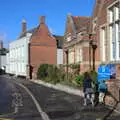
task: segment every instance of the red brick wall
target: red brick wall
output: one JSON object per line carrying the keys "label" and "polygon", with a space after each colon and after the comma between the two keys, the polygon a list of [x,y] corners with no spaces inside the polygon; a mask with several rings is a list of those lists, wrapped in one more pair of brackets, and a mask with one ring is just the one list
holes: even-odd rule
{"label": "red brick wall", "polygon": [[38,29],[33,35],[30,42],[30,64],[33,68],[33,72],[32,74],[34,75],[31,75],[35,78],[36,77],[36,73],[38,68],[40,64],[48,63],[49,64],[57,64],[57,50],[56,41],[54,37],[50,35],[49,31],[46,25],[42,23],[38,28]]}
{"label": "red brick wall", "polygon": [[82,48],[83,54],[83,61],[89,61],[89,47],[84,47]]}
{"label": "red brick wall", "polygon": [[[99,60],[100,62],[100,27],[105,24],[107,23],[107,7],[112,4],[112,3],[116,1],[117,0],[96,0],[96,6],[93,11],[94,11],[93,14],[93,18],[92,16],[93,21],[97,16],[97,22],[96,35],[96,39],[98,48],[96,50],[96,60],[98,61]],[[103,3],[102,5],[102,1],[104,1]]]}

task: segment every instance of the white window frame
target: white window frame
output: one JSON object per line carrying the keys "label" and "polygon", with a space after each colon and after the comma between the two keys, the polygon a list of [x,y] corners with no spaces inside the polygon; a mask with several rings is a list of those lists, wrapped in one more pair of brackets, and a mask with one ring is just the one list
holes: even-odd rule
{"label": "white window frame", "polygon": [[119,33],[120,33],[118,25],[118,22],[120,25],[120,22],[117,21],[120,20],[120,0],[116,0],[116,1],[107,7],[108,19],[108,24],[109,30],[108,34],[110,37],[109,42],[110,40],[110,61],[113,61],[120,60],[120,51],[119,53],[120,49],[120,44],[119,46],[120,42],[120,38]]}
{"label": "white window frame", "polygon": [[104,62],[106,61],[106,28],[104,24],[102,27],[101,25],[100,34],[100,42],[101,40],[100,45],[100,47],[101,51],[100,49],[101,53],[101,61]]}

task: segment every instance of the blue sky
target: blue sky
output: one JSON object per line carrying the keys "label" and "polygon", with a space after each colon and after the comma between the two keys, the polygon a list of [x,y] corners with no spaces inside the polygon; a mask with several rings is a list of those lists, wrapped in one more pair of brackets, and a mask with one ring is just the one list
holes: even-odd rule
{"label": "blue sky", "polygon": [[46,17],[46,23],[51,31],[54,33],[52,34],[60,35],[64,35],[64,34],[66,19],[67,14],[69,13],[75,16],[90,16],[92,13],[95,0],[0,0],[0,39],[3,39],[4,45],[7,46],[7,44],[11,41],[16,40],[16,39],[19,35],[21,31],[21,23],[22,19],[25,19],[27,22],[27,29],[30,29],[36,27],[39,23],[39,19],[41,15],[47,16]]}

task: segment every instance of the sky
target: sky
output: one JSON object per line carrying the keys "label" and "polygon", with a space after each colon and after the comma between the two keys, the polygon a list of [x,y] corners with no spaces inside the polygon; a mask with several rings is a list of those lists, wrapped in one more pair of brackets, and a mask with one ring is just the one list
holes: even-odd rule
{"label": "sky", "polygon": [[0,0],[0,40],[3,40],[4,44],[4,47],[7,47],[10,42],[17,39],[21,32],[21,24],[23,19],[26,20],[27,24],[27,28],[29,31],[29,29],[37,27],[37,25],[39,25],[40,20],[40,16],[45,16],[46,18],[46,23],[49,29],[53,34],[58,35],[64,35],[65,28],[67,15],[70,14],[74,16],[91,16],[93,11],[93,7],[95,2],[95,0]]}

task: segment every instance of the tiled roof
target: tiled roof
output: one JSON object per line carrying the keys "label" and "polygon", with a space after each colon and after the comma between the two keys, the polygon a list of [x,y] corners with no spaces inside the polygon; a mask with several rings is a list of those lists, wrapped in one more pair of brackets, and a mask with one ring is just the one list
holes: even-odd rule
{"label": "tiled roof", "polygon": [[80,16],[72,16],[72,17],[76,31],[79,32],[84,31],[88,32],[90,28],[90,17]]}
{"label": "tiled roof", "polygon": [[23,33],[18,37],[20,38],[25,37],[27,33],[31,33],[34,34],[36,32],[37,28],[32,28],[34,29],[31,29]]}

